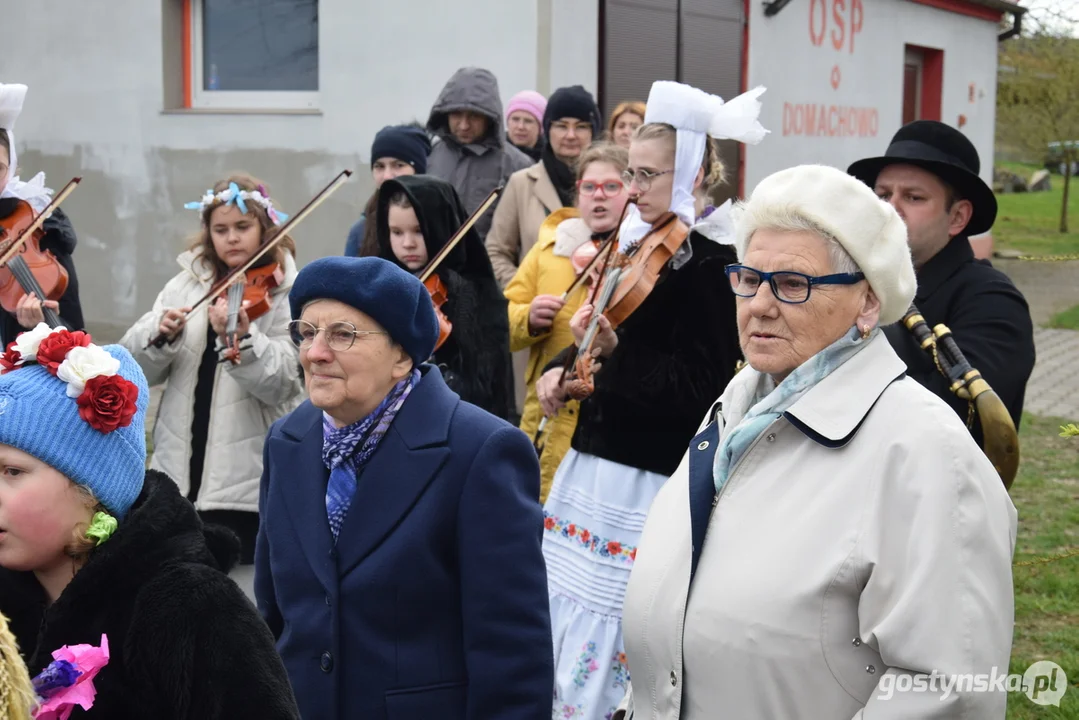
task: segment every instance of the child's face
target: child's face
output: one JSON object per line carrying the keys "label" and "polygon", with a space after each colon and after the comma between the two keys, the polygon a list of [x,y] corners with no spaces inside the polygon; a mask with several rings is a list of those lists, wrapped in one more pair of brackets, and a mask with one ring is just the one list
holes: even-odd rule
{"label": "child's face", "polygon": [[74,540],[76,527],[81,524],[88,526],[91,519],[91,511],[86,498],[67,477],[35,457],[9,446],[0,444],[0,566],[14,571],[43,571],[63,562],[71,562],[64,551]]}
{"label": "child's face", "polygon": [[405,208],[394,205],[390,205],[388,212],[388,222],[391,245],[393,251],[398,260],[413,272],[420,270],[425,266],[428,260],[428,255],[422,232],[417,217],[413,208]]}
{"label": "child's face", "polygon": [[216,208],[210,213],[209,228],[215,252],[220,260],[230,269],[243,264],[257,251],[261,244],[262,228],[257,217],[251,212],[244,214],[235,205],[227,204]]}

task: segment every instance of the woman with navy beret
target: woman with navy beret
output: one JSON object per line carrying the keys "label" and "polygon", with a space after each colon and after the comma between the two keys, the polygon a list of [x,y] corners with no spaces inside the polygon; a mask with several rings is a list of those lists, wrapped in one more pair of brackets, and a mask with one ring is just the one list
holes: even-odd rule
{"label": "woman with navy beret", "polygon": [[426,364],[439,334],[430,295],[418,279],[390,261],[377,258],[325,257],[304,267],[290,292],[293,337],[298,345],[309,399],[273,426],[266,441],[260,495],[261,526],[256,547],[255,591],[259,610],[274,633],[304,718],[336,718],[548,720],[553,686],[553,653],[541,536],[538,462],[528,439],[513,426],[464,401],[447,387],[437,367]]}

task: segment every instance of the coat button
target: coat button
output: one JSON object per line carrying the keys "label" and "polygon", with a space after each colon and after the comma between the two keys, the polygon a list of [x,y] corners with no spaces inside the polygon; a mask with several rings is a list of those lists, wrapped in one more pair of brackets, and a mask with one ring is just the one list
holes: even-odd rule
{"label": "coat button", "polygon": [[324,651],[321,656],[320,661],[320,667],[323,672],[328,673],[332,671],[333,667],[333,657],[331,653],[327,651]]}
{"label": "coat button", "polygon": [[328,607],[332,605],[330,596],[326,594],[325,599],[325,603]]}
{"label": "coat button", "polygon": [[874,665],[870,665],[866,667],[866,672],[870,674],[875,674],[876,670]]}
{"label": "coat button", "polygon": [[670,674],[670,682],[672,686],[676,686],[677,684],[677,677],[676,672],[672,670]]}
{"label": "coat button", "polygon": [[707,441],[702,441],[697,447],[697,449],[702,451],[707,449],[709,446],[709,442]]}
{"label": "coat button", "polygon": [[329,555],[330,559],[335,560],[337,559],[337,553],[336,548],[334,548],[330,550]]}
{"label": "coat button", "polygon": [[774,442],[776,435],[775,433],[769,433],[766,438],[768,442]]}
{"label": "coat button", "polygon": [[856,647],[860,647],[862,643],[861,639],[856,637],[852,641],[852,645]]}

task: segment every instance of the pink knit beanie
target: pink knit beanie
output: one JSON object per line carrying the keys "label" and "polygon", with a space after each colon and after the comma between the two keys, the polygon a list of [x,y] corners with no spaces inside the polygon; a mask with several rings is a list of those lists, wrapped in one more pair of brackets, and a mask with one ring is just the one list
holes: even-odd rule
{"label": "pink knit beanie", "polygon": [[507,106],[505,113],[505,117],[508,123],[509,116],[516,111],[526,111],[535,117],[538,123],[542,126],[543,118],[547,103],[546,98],[541,94],[535,91],[528,90],[520,92],[513,97]]}

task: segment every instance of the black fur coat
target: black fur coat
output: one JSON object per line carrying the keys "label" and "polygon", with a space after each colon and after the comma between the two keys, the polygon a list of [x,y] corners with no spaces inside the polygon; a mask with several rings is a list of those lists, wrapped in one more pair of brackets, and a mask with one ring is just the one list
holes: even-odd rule
{"label": "black fur coat", "polygon": [[[505,420],[515,409],[512,369],[509,348],[509,332],[507,303],[495,278],[485,247],[473,228],[436,269],[447,290],[448,300],[442,309],[453,328],[448,339],[430,361],[439,366],[447,385],[465,400]],[[467,218],[454,188],[449,183],[430,176],[419,175],[399,177],[385,182],[379,191],[377,205],[378,255],[403,266],[393,253],[387,222],[389,202],[400,192],[407,195],[420,223],[429,259],[434,257]]]}
{"label": "black fur coat", "polygon": [[89,712],[76,708],[70,718],[106,718],[113,720],[295,719],[300,718],[285,670],[275,647],[272,635],[240,588],[222,572],[238,560],[238,539],[226,529],[205,527],[168,476],[149,470],[141,495],[117,531],[94,552],[53,605],[47,607],[44,592],[33,575],[0,569],[0,610],[8,617],[32,676],[52,662],[51,652],[65,645],[99,644],[103,633],[107,635],[111,659],[94,680],[98,696]]}

